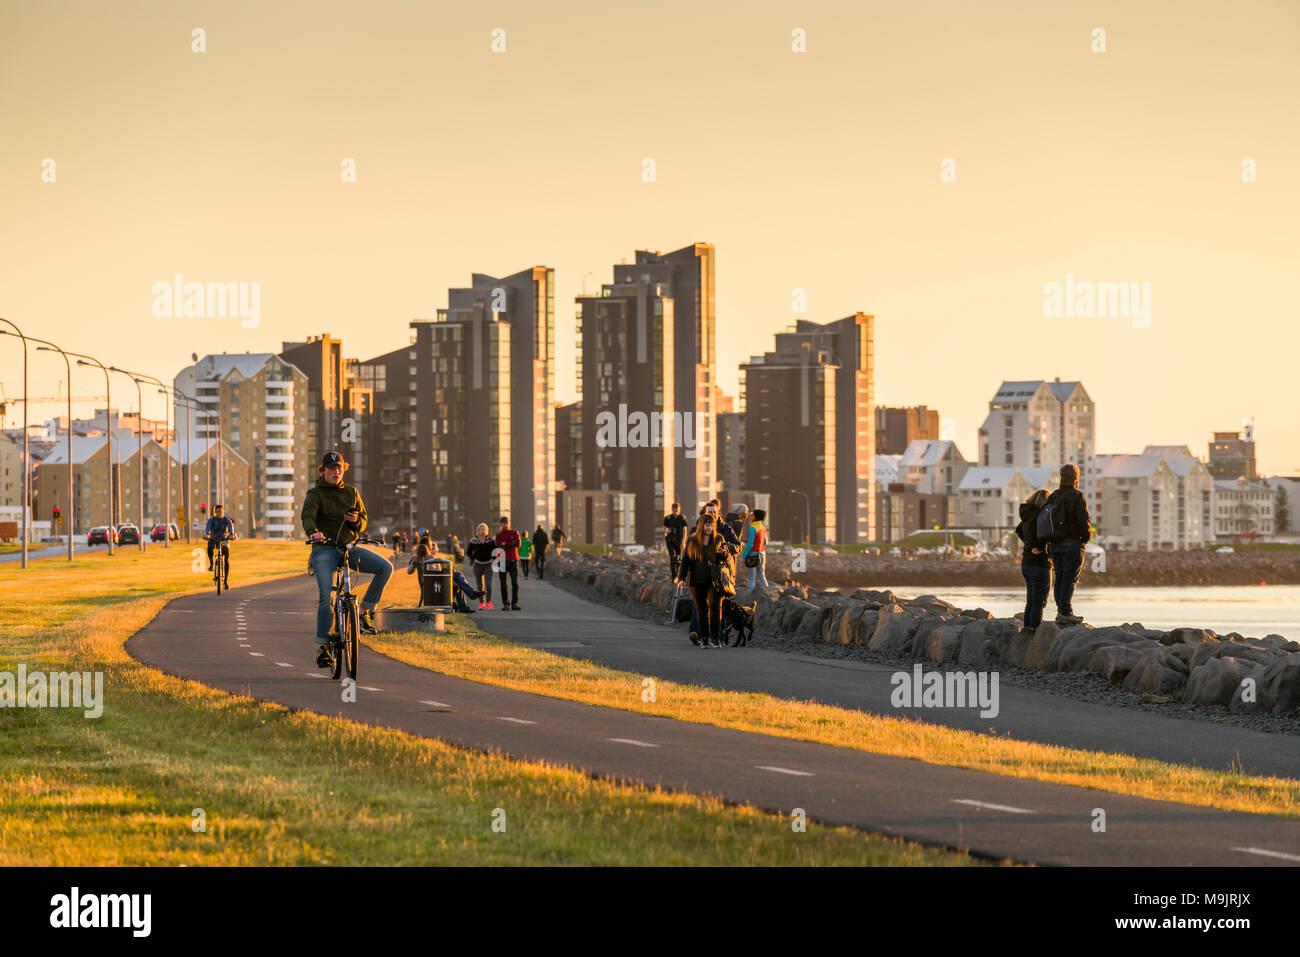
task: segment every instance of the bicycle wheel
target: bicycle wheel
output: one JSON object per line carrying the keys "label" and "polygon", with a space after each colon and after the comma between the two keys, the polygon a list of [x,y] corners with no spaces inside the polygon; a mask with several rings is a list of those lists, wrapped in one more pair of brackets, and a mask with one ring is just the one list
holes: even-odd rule
{"label": "bicycle wheel", "polygon": [[331,658],[331,678],[336,680],[340,678],[343,665],[343,638],[345,626],[344,602],[335,602],[335,625],[336,635],[330,639],[328,647]]}
{"label": "bicycle wheel", "polygon": [[223,559],[220,550],[218,549],[213,562],[214,573],[216,584],[217,594],[221,595],[223,584]]}
{"label": "bicycle wheel", "polygon": [[344,642],[344,651],[346,659],[348,678],[356,679],[357,666],[359,625],[358,618],[358,607],[355,601],[349,603],[348,612],[346,617],[347,623],[347,632]]}

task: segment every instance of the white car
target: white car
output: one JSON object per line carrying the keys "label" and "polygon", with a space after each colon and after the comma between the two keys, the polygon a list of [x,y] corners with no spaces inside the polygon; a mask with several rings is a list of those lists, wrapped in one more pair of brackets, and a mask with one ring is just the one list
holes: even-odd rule
{"label": "white car", "polygon": [[622,546],[622,549],[625,555],[638,555],[643,554],[647,551],[644,545],[636,544]]}
{"label": "white car", "polygon": [[1233,548],[1230,546],[1225,546],[1216,550],[1218,554],[1230,554],[1235,553]]}

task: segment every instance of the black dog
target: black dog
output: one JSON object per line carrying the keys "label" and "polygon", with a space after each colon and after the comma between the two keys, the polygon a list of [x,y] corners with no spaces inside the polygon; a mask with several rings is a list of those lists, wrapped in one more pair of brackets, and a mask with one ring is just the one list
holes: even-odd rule
{"label": "black dog", "polygon": [[722,639],[726,645],[729,632],[736,631],[736,637],[734,641],[728,642],[734,646],[747,645],[753,634],[756,602],[746,607],[741,605],[732,598],[723,598],[721,605],[722,631]]}

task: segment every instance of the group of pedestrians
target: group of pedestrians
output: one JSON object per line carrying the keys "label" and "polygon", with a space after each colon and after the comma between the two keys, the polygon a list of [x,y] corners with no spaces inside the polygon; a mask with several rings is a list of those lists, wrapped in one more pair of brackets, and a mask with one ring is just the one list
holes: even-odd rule
{"label": "group of pedestrians", "polygon": [[1073,613],[1072,598],[1083,566],[1084,550],[1091,537],[1090,521],[1085,497],[1078,487],[1079,475],[1077,467],[1068,463],[1060,468],[1058,488],[1049,494],[1046,489],[1037,489],[1019,508],[1021,520],[1015,531],[1022,542],[1021,570],[1026,583],[1026,605],[1021,632],[1032,633],[1040,626],[1049,592],[1053,595],[1057,609],[1056,624],[1063,627],[1083,623],[1083,618]]}
{"label": "group of pedestrians", "polygon": [[679,503],[674,502],[663,524],[672,580],[690,592],[694,606],[688,634],[692,643],[701,647],[722,647],[722,601],[736,594],[738,566],[747,568],[749,588],[768,587],[764,572],[767,537],[764,509],[756,509],[751,515],[746,505],[738,505],[722,520],[720,499],[712,499],[701,508],[695,524],[687,535],[687,524]]}
{"label": "group of pedestrians", "polygon": [[539,581],[544,579],[546,556],[550,546],[554,541],[558,553],[564,539],[564,532],[556,525],[549,536],[540,524],[529,537],[528,531],[521,532],[511,528],[507,515],[499,518],[499,530],[493,537],[486,523],[480,523],[465,550],[477,585],[474,590],[479,600],[478,610],[495,610],[492,595],[492,572],[495,567],[499,580],[502,610],[521,610],[519,603],[519,573],[521,569],[525,578],[530,577],[530,564],[535,563]]}

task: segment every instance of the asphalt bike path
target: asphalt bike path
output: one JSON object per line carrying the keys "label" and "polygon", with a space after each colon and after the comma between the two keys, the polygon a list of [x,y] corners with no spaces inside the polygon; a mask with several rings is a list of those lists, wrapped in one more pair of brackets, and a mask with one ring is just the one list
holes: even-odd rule
{"label": "asphalt bike path", "polygon": [[1131,708],[1093,703],[999,682],[999,713],[993,718],[981,718],[978,708],[895,708],[890,700],[895,672],[912,673],[912,663],[885,664],[836,660],[766,649],[752,644],[742,648],[702,649],[689,643],[685,624],[668,626],[666,613],[653,622],[629,617],[611,608],[584,599],[547,581],[528,579],[521,581],[521,612],[482,611],[471,617],[481,629],[533,647],[663,679],[734,691],[757,692],[794,700],[805,700],[892,717],[909,716],[948,727],[1042,743],[1123,754],[1212,769],[1300,779],[1300,746],[1294,736],[1254,731],[1233,725],[1175,718]]}
{"label": "asphalt bike path", "polygon": [[[442,740],[450,744],[571,767],[603,778],[714,797],[786,815],[801,807],[811,819],[989,855],[1045,864],[1108,865],[1285,865],[1300,862],[1300,822],[1129,797],[1088,789],[1026,780],[560,700],[445,676],[361,649],[355,702],[343,702],[341,685],[314,665],[315,584],[305,575],[216,594],[212,591],[176,599],[125,645],[131,656],[164,672],[252,698]],[[1106,832],[1093,832],[1096,808],[1106,811]]]}

